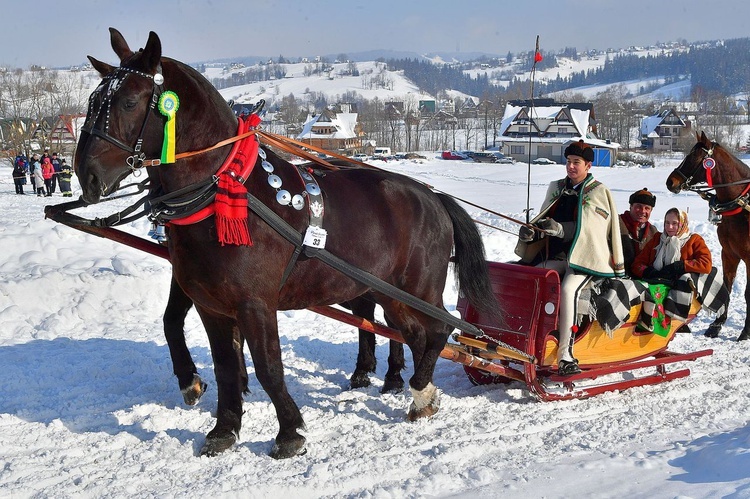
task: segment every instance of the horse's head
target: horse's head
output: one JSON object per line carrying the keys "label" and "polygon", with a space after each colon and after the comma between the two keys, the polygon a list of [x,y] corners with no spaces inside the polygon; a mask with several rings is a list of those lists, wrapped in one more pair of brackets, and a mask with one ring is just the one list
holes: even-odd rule
{"label": "horse's head", "polygon": [[715,162],[711,157],[714,153],[714,149],[717,145],[706,137],[705,133],[701,132],[699,136],[696,132],[697,142],[677,168],[667,178],[666,185],[669,191],[673,193],[679,193],[681,190],[690,188],[696,184],[706,182],[706,171],[707,165],[703,162],[708,158]]}
{"label": "horse's head", "polygon": [[[161,73],[161,42],[155,33],[151,31],[145,48],[134,53],[117,29],[110,28],[112,48],[120,59],[120,67],[115,67],[88,57],[94,67],[104,79],[90,96],[88,111],[75,154],[75,171],[79,178],[83,193],[83,199],[88,203],[95,203],[118,188],[120,182],[130,173],[140,166],[145,157],[160,157],[164,120],[155,106],[161,92],[164,79]],[[150,140],[143,139],[150,136]]]}

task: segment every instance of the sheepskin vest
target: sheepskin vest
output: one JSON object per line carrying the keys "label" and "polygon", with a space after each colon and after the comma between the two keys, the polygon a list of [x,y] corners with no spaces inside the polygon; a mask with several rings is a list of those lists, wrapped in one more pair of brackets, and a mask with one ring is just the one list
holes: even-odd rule
{"label": "sheepskin vest", "polygon": [[[615,203],[608,188],[594,179],[589,173],[579,191],[576,230],[568,257],[569,266],[578,272],[601,277],[625,277],[624,262],[619,220]],[[554,182],[549,185],[541,211],[532,221],[532,223],[548,216],[558,202],[565,187],[565,178]],[[531,262],[546,246],[545,238],[531,243],[518,242],[515,251],[525,264]]]}

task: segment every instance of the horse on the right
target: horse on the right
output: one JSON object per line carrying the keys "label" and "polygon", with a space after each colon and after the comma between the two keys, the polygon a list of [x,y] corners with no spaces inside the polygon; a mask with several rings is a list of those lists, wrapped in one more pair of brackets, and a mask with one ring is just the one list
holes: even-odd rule
{"label": "horse on the right", "polygon": [[[721,253],[724,285],[730,293],[740,260],[744,262],[748,281],[745,290],[746,311],[744,327],[737,340],[742,341],[750,338],[750,316],[747,309],[750,305],[750,207],[748,203],[750,196],[750,168],[719,144],[709,140],[703,132],[696,134],[697,142],[682,162],[668,177],[666,185],[670,192],[677,193],[686,190],[695,192],[708,201],[711,219],[718,222],[717,235],[722,248]],[[705,333],[706,337],[716,338],[727,318],[728,306],[723,313],[714,320]]]}

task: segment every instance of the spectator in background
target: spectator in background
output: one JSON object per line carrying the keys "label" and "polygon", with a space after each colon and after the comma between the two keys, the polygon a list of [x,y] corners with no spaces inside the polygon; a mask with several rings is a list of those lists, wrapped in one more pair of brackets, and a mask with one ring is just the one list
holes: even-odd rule
{"label": "spectator in background", "polygon": [[23,185],[26,184],[26,172],[24,166],[23,160],[19,158],[20,159],[16,159],[12,173],[15,189],[16,194],[24,194]]}
{"label": "spectator in background", "polygon": [[40,159],[40,163],[43,163],[44,159],[47,158],[51,158],[49,151],[49,148],[44,148],[44,151],[42,155],[39,159]]}
{"label": "spectator in background", "polygon": [[60,160],[57,152],[52,152],[51,162],[54,169],[54,173],[51,182],[51,194],[55,193],[58,181],[58,177],[61,170],[61,165]]}
{"label": "spectator in background", "polygon": [[44,190],[45,184],[43,175],[42,170],[42,166],[39,160],[38,155],[34,154],[32,158],[31,166],[30,167],[33,172],[32,176],[35,190],[38,196],[44,195]]}
{"label": "spectator in background", "polygon": [[44,185],[46,192],[45,196],[50,197],[52,196],[51,187],[52,189],[52,179],[54,176],[54,168],[49,157],[42,159],[41,169],[43,180]]}
{"label": "spectator in background", "polygon": [[73,173],[73,169],[67,164],[65,159],[62,159],[60,163],[61,169],[60,173],[58,175],[58,179],[60,186],[61,193],[65,197],[72,197],[71,182],[72,177]]}

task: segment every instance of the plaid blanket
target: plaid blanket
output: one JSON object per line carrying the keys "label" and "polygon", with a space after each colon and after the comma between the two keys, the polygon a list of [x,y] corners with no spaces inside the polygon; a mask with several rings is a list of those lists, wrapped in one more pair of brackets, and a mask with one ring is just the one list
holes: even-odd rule
{"label": "plaid blanket", "polygon": [[[643,302],[642,313],[647,324],[654,309],[654,304],[647,283],[638,280],[624,279],[599,279],[592,280],[589,286],[579,294],[577,316],[577,324],[585,316],[594,317],[608,334],[621,327],[628,318],[632,307]],[[729,301],[729,294],[716,268],[712,268],[709,274],[686,273],[673,283],[663,303],[665,315],[683,321],[687,319],[694,293],[703,309],[718,315],[724,313]]]}

